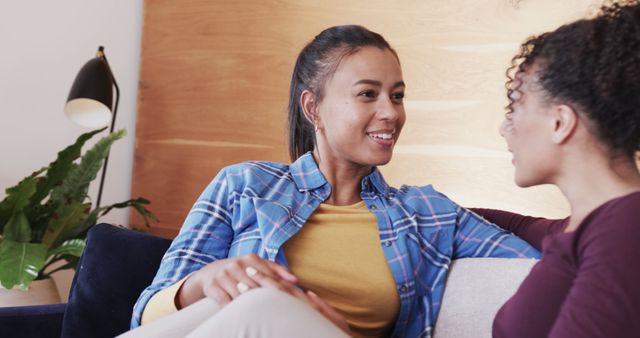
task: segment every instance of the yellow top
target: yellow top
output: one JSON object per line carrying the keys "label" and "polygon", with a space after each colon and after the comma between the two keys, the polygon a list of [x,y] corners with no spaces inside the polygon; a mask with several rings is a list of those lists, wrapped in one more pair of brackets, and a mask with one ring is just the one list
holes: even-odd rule
{"label": "yellow top", "polygon": [[303,289],[313,291],[345,317],[355,337],[384,337],[390,334],[399,311],[400,301],[393,276],[381,247],[376,217],[366,207],[363,201],[349,206],[337,206],[322,204],[307,221],[301,230],[284,244],[284,250],[291,272],[298,278]]}
{"label": "yellow top", "polygon": [[[366,207],[363,201],[349,206],[337,206],[321,204],[299,232],[284,244],[284,251],[293,274],[297,276],[303,289],[313,291],[345,317],[355,337],[383,337],[389,335],[399,311],[399,298],[392,274],[381,248],[376,218]],[[143,312],[141,321],[143,325],[177,311],[175,300],[178,291],[188,276],[176,283],[158,292],[150,299]]]}

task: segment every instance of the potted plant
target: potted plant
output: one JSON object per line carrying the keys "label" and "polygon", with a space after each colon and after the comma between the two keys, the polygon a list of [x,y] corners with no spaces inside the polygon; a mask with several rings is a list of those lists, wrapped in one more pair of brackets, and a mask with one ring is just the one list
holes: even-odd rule
{"label": "potted plant", "polygon": [[25,290],[33,280],[47,279],[52,273],[64,269],[75,269],[84,248],[87,231],[95,224],[99,218],[115,208],[123,208],[132,207],[142,215],[147,226],[149,219],[157,220],[154,215],[144,207],[150,202],[143,198],[137,198],[107,206],[93,207],[88,194],[89,185],[96,177],[112,144],[126,134],[124,130],[119,130],[104,137],[82,156],[81,149],[87,140],[106,128],[82,134],[74,144],[59,152],[55,161],[20,181],[16,186],[6,189],[7,196],[0,203],[0,287],[11,290],[15,286]]}

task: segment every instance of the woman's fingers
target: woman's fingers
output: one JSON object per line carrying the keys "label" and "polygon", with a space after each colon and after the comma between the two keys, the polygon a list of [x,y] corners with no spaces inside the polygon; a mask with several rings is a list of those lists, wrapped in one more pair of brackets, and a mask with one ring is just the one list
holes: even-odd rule
{"label": "woman's fingers", "polygon": [[250,267],[246,267],[239,261],[232,261],[227,265],[226,270],[233,279],[235,279],[236,287],[240,294],[249,290],[250,289],[258,287],[259,285],[247,272],[247,268],[251,272],[256,269]]}
{"label": "woman's fingers", "polygon": [[292,274],[288,270],[287,268],[274,262],[269,262],[273,270],[282,278],[287,281],[294,284],[298,283],[298,281],[297,277]]}
{"label": "woman's fingers", "polygon": [[351,333],[349,326],[344,317],[328,304],[321,299],[318,295],[311,291],[307,291],[308,298],[312,306],[343,331],[350,335]]}
{"label": "woman's fingers", "polygon": [[297,278],[283,266],[279,264],[272,261],[262,259],[255,255],[248,255],[249,262],[248,265],[251,265],[252,262],[260,262],[265,269],[262,270],[262,272],[274,279],[281,278],[295,284],[298,282]]}
{"label": "woman's fingers", "polygon": [[240,295],[240,291],[239,291],[237,286],[238,282],[239,282],[231,271],[227,269],[222,269],[218,274],[215,281],[217,285],[221,288],[229,295],[230,299],[234,299]]}
{"label": "woman's fingers", "polygon": [[320,297],[312,291],[308,290],[306,293],[309,302],[316,310],[320,312],[324,315],[326,316],[327,314],[327,310],[325,306],[324,305],[324,301],[320,299]]}
{"label": "woman's fingers", "polygon": [[231,296],[222,288],[218,285],[214,284],[208,284],[203,288],[203,292],[205,296],[214,300],[221,306],[225,305],[232,300]]}
{"label": "woman's fingers", "polygon": [[260,286],[265,287],[269,287],[274,288],[287,293],[294,294],[297,292],[302,293],[294,284],[288,281],[284,280],[280,278],[276,275],[266,275],[262,273],[262,271],[257,270],[253,273],[251,278],[257,282]]}
{"label": "woman's fingers", "polygon": [[261,258],[254,254],[247,255],[215,262],[211,268],[211,276],[205,284],[203,288],[203,293],[208,297],[212,298],[222,305],[226,304],[248,290],[259,287],[272,287],[297,296],[304,295],[294,284],[298,280],[288,270],[278,264]]}
{"label": "woman's fingers", "polygon": [[295,285],[298,281],[296,277],[292,274],[284,267],[274,262],[263,259],[254,254],[244,256],[242,260],[245,267],[245,274],[262,286],[275,287],[285,292],[289,292],[296,288]]}
{"label": "woman's fingers", "polygon": [[222,266],[221,266],[213,272],[213,276],[206,281],[203,286],[203,291],[204,295],[213,299],[221,305],[224,305],[237,297],[242,293],[253,287],[258,287],[257,283],[244,274],[244,269],[231,261]]}
{"label": "woman's fingers", "polygon": [[280,265],[274,262],[267,260],[261,258],[254,254],[249,254],[240,258],[242,261],[245,268],[249,267],[253,268],[249,271],[253,273],[254,268],[256,273],[260,273],[267,277],[275,280],[280,279],[284,279],[292,283],[297,283],[297,278],[287,271],[287,269]]}

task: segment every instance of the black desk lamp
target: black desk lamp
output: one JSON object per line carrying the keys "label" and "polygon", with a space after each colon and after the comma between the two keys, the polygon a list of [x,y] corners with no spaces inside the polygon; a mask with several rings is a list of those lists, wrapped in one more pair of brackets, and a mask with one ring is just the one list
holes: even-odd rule
{"label": "black desk lamp", "polygon": [[[119,98],[119,88],[109,66],[107,59],[104,53],[104,47],[100,46],[95,57],[87,62],[78,73],[73,83],[65,106],[64,111],[68,118],[78,124],[86,127],[95,128],[106,126],[110,122],[110,128],[109,133],[113,132],[114,128]],[[100,206],[101,199],[109,155],[107,154],[104,162],[96,205],[96,208]],[[115,105],[113,102],[113,88],[115,88]]]}

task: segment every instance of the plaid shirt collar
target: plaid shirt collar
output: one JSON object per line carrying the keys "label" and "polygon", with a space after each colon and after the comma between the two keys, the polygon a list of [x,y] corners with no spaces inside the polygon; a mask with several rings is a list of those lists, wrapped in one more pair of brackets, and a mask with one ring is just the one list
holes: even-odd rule
{"label": "plaid shirt collar", "polygon": [[[307,152],[290,165],[290,170],[294,183],[299,191],[307,191],[319,189],[326,190],[328,196],[330,192],[330,188],[327,181],[318,166],[311,152]],[[363,194],[376,194],[388,197],[390,189],[377,167],[373,167],[372,172],[361,180],[361,187]]]}

